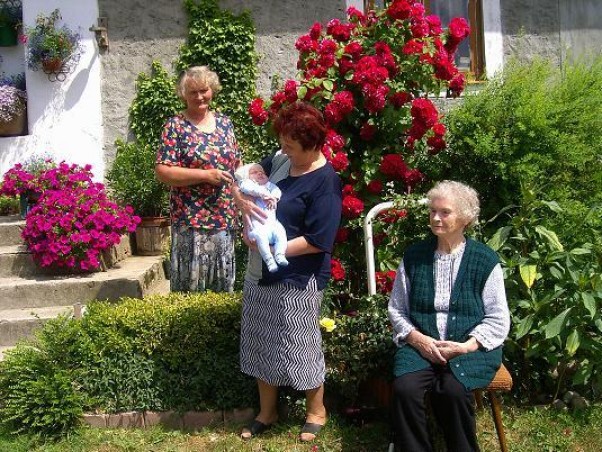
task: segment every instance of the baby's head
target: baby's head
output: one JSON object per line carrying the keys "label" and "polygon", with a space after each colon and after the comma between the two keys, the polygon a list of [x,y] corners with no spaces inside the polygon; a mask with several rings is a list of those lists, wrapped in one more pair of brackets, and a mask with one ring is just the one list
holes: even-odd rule
{"label": "baby's head", "polygon": [[268,182],[268,178],[263,169],[262,166],[256,163],[253,163],[244,165],[238,169],[235,173],[235,177],[239,182],[246,179],[250,179],[260,185],[264,185]]}

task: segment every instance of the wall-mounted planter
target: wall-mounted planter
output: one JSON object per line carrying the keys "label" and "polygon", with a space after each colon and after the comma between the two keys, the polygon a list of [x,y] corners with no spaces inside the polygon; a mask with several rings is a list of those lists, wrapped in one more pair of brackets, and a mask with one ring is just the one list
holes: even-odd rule
{"label": "wall-mounted planter", "polygon": [[14,116],[10,121],[4,122],[0,122],[0,137],[6,137],[26,135],[27,133],[27,112],[25,108],[21,113]]}

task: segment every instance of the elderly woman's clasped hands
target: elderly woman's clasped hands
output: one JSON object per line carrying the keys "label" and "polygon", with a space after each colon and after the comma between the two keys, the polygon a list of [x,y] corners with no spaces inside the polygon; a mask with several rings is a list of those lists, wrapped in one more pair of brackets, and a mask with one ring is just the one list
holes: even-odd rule
{"label": "elderly woman's clasped hands", "polygon": [[414,329],[407,337],[406,342],[418,350],[422,357],[434,364],[442,365],[446,365],[448,361],[460,355],[469,353],[478,349],[478,344],[474,337],[463,343],[445,340],[437,340],[423,334]]}

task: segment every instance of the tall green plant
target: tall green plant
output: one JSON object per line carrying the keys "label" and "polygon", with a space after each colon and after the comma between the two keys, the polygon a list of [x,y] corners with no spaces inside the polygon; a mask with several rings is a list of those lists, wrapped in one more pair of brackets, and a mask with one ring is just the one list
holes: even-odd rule
{"label": "tall green plant", "polygon": [[602,56],[590,64],[578,63],[560,69],[549,62],[538,60],[530,63],[512,62],[477,95],[466,97],[463,104],[449,113],[446,118],[449,134],[449,152],[440,154],[431,169],[434,179],[455,179],[464,181],[475,187],[482,196],[484,216],[489,217],[506,205],[521,203],[520,180],[528,182],[534,189],[557,201],[566,214],[543,222],[557,231],[561,238],[570,241],[583,238],[584,233],[590,241],[599,240],[599,233],[591,234],[593,225],[598,231],[602,224],[600,216],[584,219],[592,206],[602,204],[602,167],[600,160],[602,153],[602,137],[597,131],[602,130]]}
{"label": "tall green plant", "polygon": [[573,388],[593,397],[600,397],[602,380],[600,376],[602,344],[602,283],[600,257],[589,242],[570,249],[565,249],[555,232],[544,226],[546,217],[564,214],[558,203],[540,200],[533,190],[523,188],[521,206],[508,206],[501,215],[508,218],[507,224],[497,230],[487,243],[500,254],[505,273],[507,293],[512,315],[513,326],[505,352],[514,373],[520,395],[531,400],[558,394]]}
{"label": "tall green plant", "polygon": [[217,0],[185,0],[184,5],[188,15],[189,32],[186,44],[181,47],[179,59],[174,65],[179,71],[193,65],[206,64],[219,75],[223,89],[216,99],[216,106],[233,120],[237,137],[245,153],[246,160],[253,161],[265,156],[269,150],[275,148],[275,141],[269,137],[266,131],[262,131],[250,126],[250,118],[247,111],[247,106],[256,94],[255,84],[257,76],[257,66],[258,56],[255,50],[255,27],[249,12],[245,11],[238,15],[220,8]]}

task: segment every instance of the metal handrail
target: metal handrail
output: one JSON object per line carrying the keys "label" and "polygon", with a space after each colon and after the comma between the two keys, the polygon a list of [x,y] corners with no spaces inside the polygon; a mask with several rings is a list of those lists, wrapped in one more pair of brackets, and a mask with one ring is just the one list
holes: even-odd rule
{"label": "metal handrail", "polygon": [[[363,227],[366,258],[368,285],[368,295],[376,295],[376,285],[375,262],[374,254],[373,233],[372,229],[373,219],[381,212],[393,208],[408,208],[411,199],[403,199],[399,201],[390,201],[377,204],[368,212],[365,218]],[[425,197],[421,199],[416,203],[420,205],[425,205],[428,201]]]}

